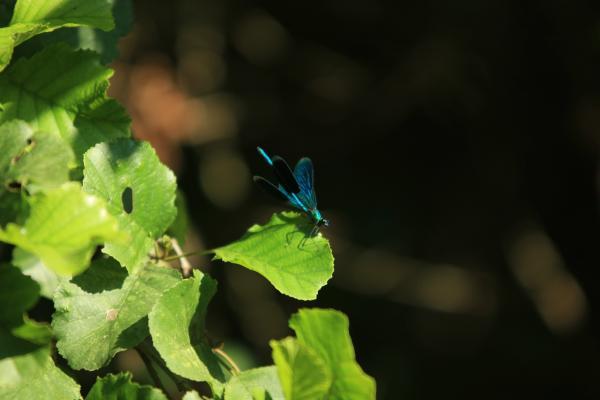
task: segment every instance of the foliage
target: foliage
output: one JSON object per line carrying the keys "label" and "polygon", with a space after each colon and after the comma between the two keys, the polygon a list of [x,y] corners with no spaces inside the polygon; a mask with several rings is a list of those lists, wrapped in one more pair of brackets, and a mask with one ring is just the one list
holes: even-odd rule
{"label": "foliage", "polygon": [[[105,95],[112,71],[103,64],[116,55],[116,40],[128,29],[131,6],[127,1],[95,0],[17,0],[9,24],[0,29],[0,242],[0,303],[0,397],[15,399],[47,398],[82,399],[81,388],[74,378],[76,370],[98,371],[97,379],[86,399],[167,399],[161,380],[167,375],[176,382],[184,399],[375,399],[375,383],[356,363],[345,315],[332,310],[304,309],[292,317],[289,324],[298,337],[272,341],[274,365],[240,371],[231,358],[208,338],[205,323],[209,303],[217,289],[217,282],[196,268],[191,272],[170,265],[172,247],[163,245],[174,239],[183,241],[188,223],[183,196],[178,192],[174,174],[162,164],[149,144],[131,138],[130,119],[119,104]],[[285,211],[272,217],[265,225],[253,225],[241,239],[212,250],[215,259],[236,263],[263,276],[281,293],[299,300],[312,300],[333,275],[333,257],[328,240],[322,236],[309,237],[306,217]],[[129,373],[99,375],[118,352],[136,348],[159,389],[134,383]],[[50,324],[36,322],[26,315],[43,297],[51,299],[55,309]],[[79,30],[77,35],[66,33],[71,29]]]}

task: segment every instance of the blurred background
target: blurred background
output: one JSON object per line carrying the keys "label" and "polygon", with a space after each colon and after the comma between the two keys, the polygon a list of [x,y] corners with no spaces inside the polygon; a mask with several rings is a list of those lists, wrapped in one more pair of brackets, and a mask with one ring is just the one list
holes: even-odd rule
{"label": "blurred background", "polygon": [[244,367],[270,364],[269,339],[288,336],[287,318],[299,307],[333,307],[348,314],[358,361],[377,381],[379,399],[413,399],[600,398],[600,251],[598,218],[600,121],[600,3],[592,1],[457,0],[453,1],[330,0],[301,2],[221,0],[134,1],[135,25],[122,41],[110,92],[131,112],[135,136],[151,141],[164,161],[176,172],[193,222],[185,250],[211,248],[237,239],[252,223],[262,223],[286,206],[274,202],[251,183],[252,174],[270,174],[254,148],[259,145],[293,163],[304,155],[314,159],[319,207],[333,225],[322,232],[331,242],[336,260],[334,277],[313,303],[299,302],[281,295],[259,276],[239,267],[195,257],[193,263],[219,280],[219,291],[210,308],[208,329]]}

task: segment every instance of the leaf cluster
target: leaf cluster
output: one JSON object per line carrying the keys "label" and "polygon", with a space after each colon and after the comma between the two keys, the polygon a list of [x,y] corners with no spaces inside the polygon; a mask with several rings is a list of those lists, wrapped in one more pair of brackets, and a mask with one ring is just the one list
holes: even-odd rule
{"label": "leaf cluster", "polygon": [[[105,94],[113,71],[104,65],[116,56],[116,40],[130,28],[131,5],[125,0],[17,0],[6,26],[0,27],[0,250],[0,384],[0,399],[82,399],[80,384],[73,379],[69,370],[99,371],[120,352],[136,348],[158,388],[135,383],[128,372],[98,376],[86,399],[167,399],[160,380],[169,377],[186,399],[375,399],[375,382],[356,364],[346,316],[334,310],[302,309],[289,322],[296,336],[271,341],[274,365],[240,371],[233,359],[211,341],[204,322],[218,283],[196,266],[191,272],[167,260],[179,257],[168,244],[184,238],[187,214],[174,175],[158,158],[151,145],[131,138],[130,119],[122,106]],[[210,251],[216,259],[242,266],[263,276],[282,294],[301,300],[312,300],[333,275],[333,256],[328,240],[320,235],[306,239],[306,220],[301,214],[286,212],[274,215],[266,224],[252,226],[242,238]],[[50,324],[35,322],[26,314],[43,297],[52,300],[55,309]],[[56,364],[61,358],[69,365],[65,371]]]}

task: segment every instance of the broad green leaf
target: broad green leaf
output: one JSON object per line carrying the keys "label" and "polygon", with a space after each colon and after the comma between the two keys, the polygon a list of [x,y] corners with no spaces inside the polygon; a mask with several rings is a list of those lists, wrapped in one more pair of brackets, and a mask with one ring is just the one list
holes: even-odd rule
{"label": "broad green leaf", "polygon": [[188,213],[186,201],[185,196],[182,192],[178,190],[176,194],[175,205],[177,209],[177,213],[176,217],[167,231],[167,234],[175,238],[178,242],[180,246],[184,245],[188,228]]}
{"label": "broad green leaf", "polygon": [[311,400],[326,399],[327,395],[332,383],[332,374],[328,366],[314,350],[300,343],[294,338],[287,338],[280,341],[271,341],[271,346],[273,350],[273,359],[277,367],[280,381],[286,400]]}
{"label": "broad green leaf", "polygon": [[109,84],[108,80],[113,71],[101,65],[97,54],[90,51],[74,51],[64,44],[57,44],[48,47],[28,59],[19,59],[0,75],[0,123],[16,119],[21,119],[31,124],[32,128],[59,136],[71,147],[75,155],[75,165],[80,166],[82,154],[90,147],[99,142],[130,136],[129,126],[131,122],[124,109],[113,100],[105,96]]}
{"label": "broad green leaf", "polygon": [[355,360],[354,350],[349,332],[349,325],[347,317],[339,311],[322,309],[301,309],[298,313],[294,314],[290,320],[290,326],[296,333],[299,343],[313,350],[325,363],[329,369],[333,380],[327,399],[334,400],[360,400],[375,399],[376,388],[374,379],[364,373]]}
{"label": "broad green leaf", "polygon": [[147,385],[141,385],[131,381],[131,373],[120,373],[116,375],[109,374],[102,378],[97,378],[96,382],[86,397],[86,400],[168,400],[161,390]]}
{"label": "broad green leaf", "polygon": [[[125,244],[114,242],[108,242],[103,251],[116,259],[130,271],[133,271],[147,259],[155,239],[162,235],[174,220],[177,212],[174,204],[176,184],[174,174],[161,163],[149,143],[124,139],[108,143],[100,143],[88,151],[84,157],[84,177],[83,186],[85,190],[106,200],[111,214],[118,218],[120,229],[130,235],[131,241]],[[128,199],[130,204],[123,201]]]}
{"label": "broad green leaf", "polygon": [[118,57],[118,50],[117,43],[120,38],[130,31],[133,20],[133,12],[130,0],[105,0],[111,4],[115,22],[115,28],[109,31],[104,31],[99,29],[95,29],[90,26],[83,26],[73,29],[58,29],[50,33],[39,35],[23,44],[16,49],[13,57],[17,57],[21,55],[30,55],[38,51],[44,47],[57,42],[64,42],[77,49],[90,49],[100,54],[102,63],[106,64]]}
{"label": "broad green leaf", "polygon": [[275,400],[284,400],[285,398],[277,374],[277,370],[275,366],[268,366],[244,371],[239,374],[232,377],[228,382],[225,388],[225,400],[252,400],[257,397],[257,393],[265,392],[269,395],[263,398]]}
{"label": "broad green leaf", "polygon": [[265,226],[253,225],[241,239],[228,245],[213,250],[216,258],[241,265],[262,275],[280,292],[291,297],[302,300],[310,300],[315,299],[319,290],[333,275],[333,256],[328,241],[319,234],[315,237],[307,238],[307,222],[305,217],[295,212],[284,212],[279,214],[275,214]]}
{"label": "broad green leaf", "polygon": [[52,326],[58,340],[57,345],[60,354],[68,360],[70,366],[75,369],[95,370],[106,364],[117,353],[136,345],[148,335],[144,319],[162,293],[180,281],[179,273],[171,269],[151,265],[147,265],[125,279],[122,288],[89,294],[73,283],[64,283],[57,290],[54,297],[55,312],[52,321]]}
{"label": "broad green leaf", "polygon": [[77,399],[81,398],[79,385],[55,365],[50,354],[50,346],[43,346],[31,352],[0,360],[0,399]]}
{"label": "broad green leaf", "polygon": [[14,48],[18,45],[36,35],[63,27],[90,26],[108,31],[114,28],[114,22],[111,15],[110,4],[107,0],[88,0],[84,1],[78,0],[17,0],[12,19],[8,27],[0,28],[0,71],[2,71],[10,61]]}
{"label": "broad green leaf", "polygon": [[31,277],[40,287],[40,294],[44,297],[51,299],[53,296],[54,292],[62,280],[68,280],[70,276],[62,276],[45,266],[37,256],[22,249],[17,247],[14,247],[13,254],[12,264],[21,269],[24,275]]}
{"label": "broad green leaf", "polygon": [[103,201],[97,197],[84,193],[79,185],[73,182],[52,190],[41,193],[31,198],[31,207],[30,214],[23,226],[9,223],[4,230],[0,229],[0,241],[11,243],[39,257],[42,262],[49,268],[60,274],[67,275],[74,275],[84,270],[88,265],[97,245],[109,239],[115,239],[119,237],[116,221],[107,211]]}
{"label": "broad green leaf", "polygon": [[217,358],[212,351],[205,337],[204,324],[208,303],[216,291],[216,282],[199,271],[194,269],[194,276],[183,280],[165,292],[155,305],[149,315],[149,327],[154,345],[170,370],[183,377],[197,381],[205,381],[209,383],[213,391],[218,394],[222,391],[222,383],[225,379]]}
{"label": "broad green leaf", "polygon": [[69,165],[73,158],[72,151],[60,138],[55,135],[43,132],[34,132],[29,125],[22,121],[15,120],[0,125],[0,174],[2,186],[0,190],[4,190],[11,184],[17,184],[27,187],[29,194],[41,189],[46,189],[55,187],[69,180]]}
{"label": "broad green leaf", "polygon": [[49,134],[41,132],[34,132],[24,121],[14,121],[0,125],[0,225],[4,225],[9,222],[20,222],[26,213],[25,194],[20,190],[24,186],[29,194],[43,188],[48,189],[68,181],[68,165],[72,157],[72,151],[60,139]]}

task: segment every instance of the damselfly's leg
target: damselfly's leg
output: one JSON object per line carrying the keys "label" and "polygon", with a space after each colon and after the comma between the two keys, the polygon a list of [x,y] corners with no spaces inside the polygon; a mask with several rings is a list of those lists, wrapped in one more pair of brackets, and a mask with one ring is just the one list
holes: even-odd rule
{"label": "damselfly's leg", "polygon": [[303,237],[303,238],[299,244],[298,248],[302,248],[307,240],[309,239],[307,238],[311,238],[317,234],[319,229],[319,225],[318,224],[314,224],[309,234]]}

